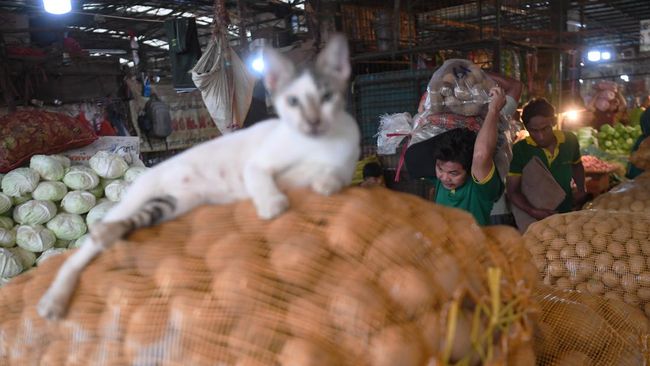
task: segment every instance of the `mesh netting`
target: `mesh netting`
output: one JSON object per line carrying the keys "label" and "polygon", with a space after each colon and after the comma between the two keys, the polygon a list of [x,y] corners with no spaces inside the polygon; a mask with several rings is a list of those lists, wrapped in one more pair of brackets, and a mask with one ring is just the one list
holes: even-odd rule
{"label": "mesh netting", "polygon": [[271,222],[258,220],[250,201],[228,206],[204,206],[174,221],[136,232],[96,259],[83,273],[66,318],[58,322],[47,323],[37,315],[34,307],[66,255],[61,255],[20,276],[0,290],[0,365],[17,365],[406,365],[444,364],[461,361],[474,364],[483,359],[522,365],[534,363],[530,314],[535,308],[530,295],[538,274],[517,233],[509,227],[480,229],[468,213],[435,205],[413,196],[381,189],[352,189],[328,198],[302,191],[290,192],[291,210]]}
{"label": "mesh netting", "polygon": [[648,331],[648,321],[642,312],[620,300],[612,298],[608,299],[600,296],[572,291],[552,289],[546,286],[541,286],[536,290],[535,297],[542,309],[537,320],[537,330],[535,334],[535,349],[538,365],[577,366],[615,365],[619,366],[630,365],[646,365],[647,350],[646,346]]}
{"label": "mesh netting", "polygon": [[561,289],[573,289],[614,299],[621,300],[642,310],[650,317],[650,217],[630,212],[602,210],[583,210],[560,215],[553,215],[530,226],[524,237],[526,246],[533,255],[534,262],[546,284]]}
{"label": "mesh netting", "polygon": [[606,193],[600,195],[591,202],[584,207],[591,209],[601,209],[623,211],[646,214],[650,214],[650,184],[648,184],[648,174],[643,174],[635,179],[618,185]]}

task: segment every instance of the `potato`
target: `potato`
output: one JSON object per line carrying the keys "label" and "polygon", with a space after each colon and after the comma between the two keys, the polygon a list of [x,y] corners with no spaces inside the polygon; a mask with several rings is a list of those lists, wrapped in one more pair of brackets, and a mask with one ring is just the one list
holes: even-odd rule
{"label": "potato", "polygon": [[624,290],[628,292],[632,292],[632,293],[636,292],[638,285],[636,280],[635,275],[627,273],[629,274],[624,274],[621,276],[620,283]]}
{"label": "potato", "polygon": [[340,364],[332,350],[328,349],[313,341],[301,338],[290,338],[283,346],[278,358],[282,366],[332,366]]}
{"label": "potato", "polygon": [[592,252],[592,246],[585,242],[579,242],[575,244],[575,254],[581,258],[586,258],[590,256]]}
{"label": "potato", "polygon": [[601,251],[606,249],[608,243],[608,239],[604,236],[600,234],[598,234],[593,236],[590,242],[595,251]]}
{"label": "potato", "polygon": [[650,288],[640,287],[639,287],[636,293],[640,300],[645,301],[646,301],[650,300]]}
{"label": "potato", "polygon": [[596,270],[600,272],[604,272],[610,270],[611,266],[613,262],[613,257],[610,253],[606,252],[605,252],[598,254],[595,259],[595,266]]}
{"label": "potato", "polygon": [[617,260],[612,263],[612,269],[616,274],[621,275],[625,274],[629,272],[629,267],[626,261],[624,260]]}
{"label": "potato", "polygon": [[428,277],[423,272],[412,266],[394,266],[387,269],[381,273],[378,282],[381,288],[387,293],[389,297],[405,311],[408,316],[412,316],[421,310],[425,310],[435,302],[436,298],[434,290]]}
{"label": "potato", "polygon": [[624,254],[625,256],[625,248],[621,243],[617,242],[610,242],[607,246],[607,251],[615,258],[621,258]]}
{"label": "potato", "polygon": [[626,253],[631,256],[634,255],[639,254],[639,247],[638,240],[636,239],[631,238],[626,241],[625,244]]}
{"label": "potato", "polygon": [[417,366],[422,365],[425,359],[425,355],[423,347],[420,340],[414,337],[416,333],[411,328],[398,325],[393,325],[383,329],[376,335],[372,337],[370,344],[370,361],[373,366],[391,366],[395,365],[412,366]]}
{"label": "potato", "polygon": [[615,273],[611,272],[605,272],[602,277],[602,281],[604,285],[610,288],[614,288],[618,286],[620,282],[618,277]]}
{"label": "potato", "polygon": [[562,276],[566,274],[566,269],[565,265],[562,261],[558,260],[554,261],[551,261],[548,265],[548,273],[554,277],[558,277]]}
{"label": "potato", "polygon": [[592,279],[587,282],[586,287],[587,291],[590,293],[598,295],[604,293],[604,286],[602,282],[601,281]]}
{"label": "potato", "polygon": [[560,254],[559,251],[550,249],[546,253],[546,259],[550,261],[558,260],[560,258]]}
{"label": "potato", "polygon": [[295,235],[287,239],[283,242],[272,247],[269,260],[272,267],[280,280],[304,288],[310,288],[318,279],[320,274],[324,269],[322,266],[329,255],[323,239],[319,236],[305,233]]}
{"label": "potato", "polygon": [[557,288],[564,290],[568,290],[573,289],[573,286],[571,282],[568,278],[564,277],[561,277],[557,279],[555,284]]}
{"label": "potato", "polygon": [[576,253],[574,247],[570,246],[564,246],[566,247],[562,248],[559,254],[561,259],[567,259],[576,257]]}
{"label": "potato", "polygon": [[632,255],[628,260],[630,272],[636,274],[641,274],[645,269],[645,258],[642,257],[644,256],[636,255]]}
{"label": "potato", "polygon": [[575,245],[582,240],[582,233],[578,231],[568,231],[565,236],[566,240],[567,243],[571,245]]}

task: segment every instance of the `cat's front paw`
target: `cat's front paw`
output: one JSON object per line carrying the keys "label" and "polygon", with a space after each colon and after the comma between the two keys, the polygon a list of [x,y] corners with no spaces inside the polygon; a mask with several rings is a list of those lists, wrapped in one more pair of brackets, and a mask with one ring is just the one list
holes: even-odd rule
{"label": "cat's front paw", "polygon": [[57,320],[62,318],[65,314],[67,310],[69,297],[68,293],[63,293],[51,287],[43,296],[40,300],[37,306],[37,313],[42,317],[49,320]]}
{"label": "cat's front paw", "polygon": [[287,197],[281,194],[277,194],[256,202],[256,207],[258,215],[260,218],[268,220],[273,218],[284,212],[289,206],[289,202]]}
{"label": "cat's front paw", "polygon": [[313,181],[312,186],[312,190],[321,195],[329,196],[341,190],[343,185],[340,180],[335,177],[331,176],[324,176],[317,178]]}

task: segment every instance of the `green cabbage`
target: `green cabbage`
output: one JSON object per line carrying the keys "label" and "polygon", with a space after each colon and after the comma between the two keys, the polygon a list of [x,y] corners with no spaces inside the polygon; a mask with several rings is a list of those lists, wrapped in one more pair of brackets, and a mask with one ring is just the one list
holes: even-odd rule
{"label": "green cabbage", "polygon": [[53,247],[56,240],[54,233],[41,225],[22,225],[17,227],[16,242],[21,248],[34,252],[41,252]]}
{"label": "green cabbage", "polygon": [[129,184],[123,180],[116,180],[109,183],[104,189],[105,195],[110,201],[117,202],[121,201],[122,198],[126,192],[128,188]]}
{"label": "green cabbage", "polygon": [[84,234],[79,238],[73,241],[71,241],[68,247],[68,249],[73,249],[81,247],[84,243],[85,240],[90,237],[90,234]]}
{"label": "green cabbage", "polygon": [[65,175],[63,181],[66,185],[68,187],[74,190],[88,190],[96,187],[99,183],[99,178],[95,172],[90,168],[83,166],[71,166]]}
{"label": "green cabbage", "polygon": [[94,223],[101,220],[112,207],[116,205],[116,203],[108,200],[98,204],[90,210],[86,216],[86,224],[90,227]]}
{"label": "green cabbage", "polygon": [[23,266],[19,258],[13,253],[9,250],[4,248],[0,248],[0,277],[6,278],[10,278],[15,276],[19,274],[23,271]]}
{"label": "green cabbage", "polygon": [[118,178],[124,175],[128,168],[128,164],[126,162],[120,155],[106,151],[98,151],[94,156],[90,158],[89,163],[90,167],[101,177],[111,179]]}
{"label": "green cabbage", "polygon": [[87,227],[82,217],[78,214],[66,213],[60,213],[46,224],[47,228],[53,231],[57,238],[64,240],[74,240],[86,233]]}
{"label": "green cabbage", "polygon": [[2,190],[7,196],[18,197],[31,192],[35,189],[38,184],[40,176],[38,172],[30,168],[18,168],[11,171],[5,175],[1,183]]}
{"label": "green cabbage", "polygon": [[34,253],[19,247],[8,248],[13,254],[17,256],[25,270],[33,267],[36,262],[36,256]]}
{"label": "green cabbage", "polygon": [[64,183],[60,182],[44,181],[46,182],[40,182],[32,194],[33,199],[42,200],[58,201],[62,200],[65,195],[68,191],[67,187]]}
{"label": "green cabbage", "polygon": [[7,212],[11,209],[12,205],[12,199],[8,196],[2,193],[0,193],[0,214]]}
{"label": "green cabbage", "polygon": [[64,169],[66,169],[70,168],[71,164],[70,160],[68,157],[61,155],[48,155],[52,158],[56,160],[62,165]]}
{"label": "green cabbage", "polygon": [[44,180],[55,181],[61,180],[64,175],[64,168],[62,164],[56,159],[46,155],[34,155],[30,160],[30,167],[39,173],[40,177]]}
{"label": "green cabbage", "polygon": [[0,228],[6,229],[10,229],[13,228],[14,224],[13,220],[9,217],[0,217]]}
{"label": "green cabbage", "polygon": [[129,183],[132,183],[139,176],[148,170],[150,169],[146,167],[136,166],[131,166],[126,172],[124,176],[124,180]]}
{"label": "green cabbage", "polygon": [[57,255],[64,253],[68,249],[64,248],[51,248],[41,253],[41,254],[36,260],[36,265],[39,266],[45,261]]}
{"label": "green cabbage", "polygon": [[57,211],[56,205],[53,202],[45,200],[31,200],[16,206],[12,214],[15,222],[25,225],[37,225],[46,223],[56,215]]}
{"label": "green cabbage", "polygon": [[66,194],[61,203],[61,205],[66,212],[76,214],[83,214],[88,212],[94,205],[95,207],[96,200],[95,196],[89,192],[85,191],[71,191]]}
{"label": "green cabbage", "polygon": [[0,247],[4,247],[9,248],[15,246],[16,242],[16,233],[14,229],[12,228],[7,229],[3,228],[0,228]]}

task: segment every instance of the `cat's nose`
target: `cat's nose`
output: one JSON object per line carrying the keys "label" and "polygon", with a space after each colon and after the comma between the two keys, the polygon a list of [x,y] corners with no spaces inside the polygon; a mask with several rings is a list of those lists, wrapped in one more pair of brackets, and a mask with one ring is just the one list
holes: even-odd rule
{"label": "cat's nose", "polygon": [[320,123],[320,119],[308,119],[307,122],[309,125],[314,126],[318,126]]}

